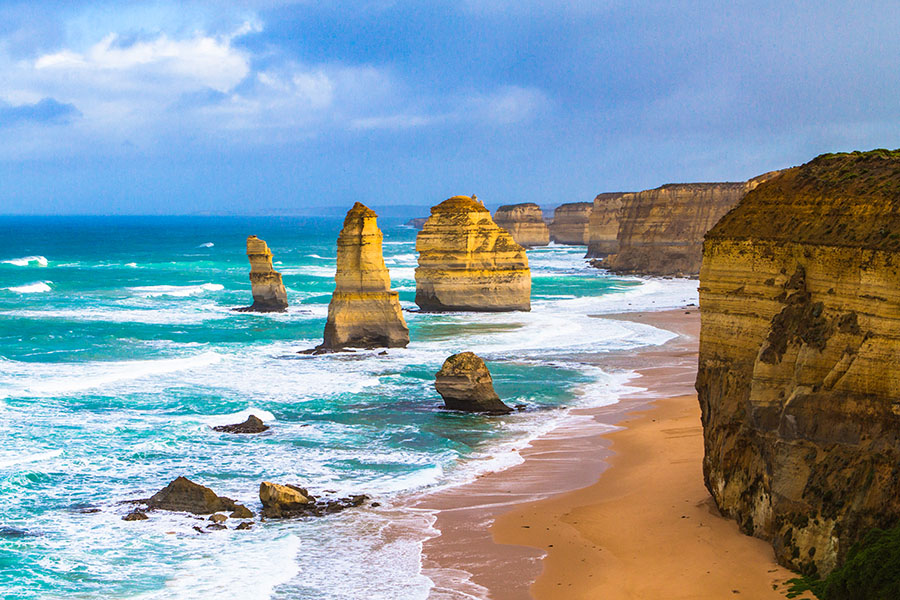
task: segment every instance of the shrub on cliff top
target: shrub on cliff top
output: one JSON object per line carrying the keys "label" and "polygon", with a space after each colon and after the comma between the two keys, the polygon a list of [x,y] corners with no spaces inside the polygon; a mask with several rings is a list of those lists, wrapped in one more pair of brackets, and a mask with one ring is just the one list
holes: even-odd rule
{"label": "shrub on cliff top", "polygon": [[821,600],[895,600],[900,598],[900,525],[888,530],[875,529],[869,532],[865,538],[851,548],[842,567],[833,571],[824,581],[805,578],[790,580],[792,585],[787,596],[793,598],[805,591],[811,591]]}

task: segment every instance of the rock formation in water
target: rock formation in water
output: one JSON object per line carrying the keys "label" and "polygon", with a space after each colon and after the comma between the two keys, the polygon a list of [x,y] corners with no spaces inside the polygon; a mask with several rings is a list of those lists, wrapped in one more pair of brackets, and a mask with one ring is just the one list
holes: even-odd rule
{"label": "rock formation in water", "polygon": [[624,193],[601,193],[594,199],[588,226],[588,247],[586,258],[603,258],[618,251],[618,242],[619,220]]}
{"label": "rock formation in water", "polygon": [[524,247],[545,246],[549,244],[549,229],[543,218],[543,214],[539,206],[533,203],[522,203],[513,205],[505,205],[498,208],[493,217],[496,224],[510,233],[516,243]]}
{"label": "rock formation in water", "polygon": [[586,245],[589,240],[589,223],[593,204],[589,202],[565,203],[554,210],[554,217],[549,227],[550,239],[558,244],[577,245]]}
{"label": "rock formation in water", "polygon": [[428,217],[422,217],[418,218],[413,218],[408,220],[404,225],[410,227],[420,230],[422,229],[425,223],[428,219]]}
{"label": "rock formation in water", "polygon": [[447,408],[459,411],[499,414],[509,413],[513,410],[502,402],[494,390],[491,375],[483,360],[473,352],[464,352],[447,357],[441,369],[436,375],[435,388],[442,397]]}
{"label": "rock formation in water", "polygon": [[209,488],[193,482],[184,477],[178,477],[161,490],[145,501],[136,501],[146,504],[149,509],[188,512],[196,514],[208,514],[221,511],[233,511],[242,506],[229,498],[217,496],[214,491]]}
{"label": "rock formation in water", "polygon": [[867,153],[824,155],[800,167],[790,169],[752,191],[707,234],[700,278],[701,332],[697,385],[704,429],[706,485],[722,513],[736,519],[743,531],[772,542],[778,561],[803,572],[825,574],[841,563],[851,545],[873,528],[885,528],[900,523],[900,219],[900,151],[875,151]]}
{"label": "rock formation in water", "polygon": [[250,278],[252,289],[253,302],[252,306],[235,309],[240,312],[282,312],[286,310],[288,305],[286,293],[281,274],[273,269],[272,254],[265,242],[253,235],[247,238],[247,254],[251,265]]}
{"label": "rock formation in water", "polygon": [[[284,485],[267,482],[261,482],[259,491],[259,495],[263,508],[263,516],[270,518],[286,518],[312,516],[322,516],[339,512],[349,508],[362,506],[370,499],[368,495],[359,494],[337,499],[317,499],[309,493],[306,489],[291,485]],[[379,505],[372,502],[373,507]]]}
{"label": "rock formation in water", "polygon": [[488,210],[478,201],[466,196],[455,196],[431,208],[431,215],[416,240],[416,249],[420,253],[416,273],[416,304],[424,311],[530,311],[531,275],[525,250],[515,242],[509,233],[494,223]]}
{"label": "rock formation in water", "polygon": [[249,415],[247,419],[242,423],[218,426],[213,427],[212,429],[219,432],[239,434],[252,434],[264,432],[269,428],[263,421],[254,415]]}
{"label": "rock formation in water", "polygon": [[712,183],[670,184],[651,190],[623,195],[617,238],[619,248],[599,265],[616,273],[651,275],[695,276],[699,273],[702,255],[702,244],[705,233],[749,191],[776,174],[768,173],[746,182],[734,183]]}
{"label": "rock formation in water", "polygon": [[398,293],[390,289],[390,278],[382,254],[382,233],[378,227],[376,213],[357,201],[348,212],[337,241],[337,257],[336,286],[329,307],[322,349],[338,349],[352,347],[405,347],[409,342],[409,332],[399,304]]}

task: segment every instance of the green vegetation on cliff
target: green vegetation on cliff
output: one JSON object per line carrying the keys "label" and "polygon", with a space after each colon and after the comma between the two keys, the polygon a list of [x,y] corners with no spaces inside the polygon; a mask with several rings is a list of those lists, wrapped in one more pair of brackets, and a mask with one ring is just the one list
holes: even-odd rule
{"label": "green vegetation on cliff", "polygon": [[788,597],[793,598],[808,590],[823,600],[895,600],[900,598],[900,525],[886,531],[877,529],[870,531],[863,540],[853,546],[849,552],[843,566],[833,572],[824,580],[805,578],[792,580]]}

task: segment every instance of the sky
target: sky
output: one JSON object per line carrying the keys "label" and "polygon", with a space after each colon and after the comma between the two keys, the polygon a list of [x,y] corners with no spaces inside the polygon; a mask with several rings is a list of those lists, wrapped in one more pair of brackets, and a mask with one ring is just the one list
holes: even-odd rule
{"label": "sky", "polygon": [[644,190],[670,182],[735,181],[805,162],[824,152],[900,146],[900,19],[895,0],[840,1],[528,0],[374,0],[118,2],[67,0],[0,1],[0,214],[309,214],[359,201],[372,205],[432,205],[452,195],[475,193],[490,204],[532,202],[547,205],[591,200],[598,192]]}

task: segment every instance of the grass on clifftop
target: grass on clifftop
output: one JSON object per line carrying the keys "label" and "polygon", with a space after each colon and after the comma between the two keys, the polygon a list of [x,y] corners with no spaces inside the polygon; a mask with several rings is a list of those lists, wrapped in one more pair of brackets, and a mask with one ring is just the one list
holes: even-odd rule
{"label": "grass on clifftop", "polygon": [[900,525],[888,530],[875,529],[869,532],[865,538],[851,548],[842,567],[834,571],[824,580],[813,579],[806,577],[791,580],[787,598],[794,598],[806,591],[810,591],[822,600],[900,600]]}

